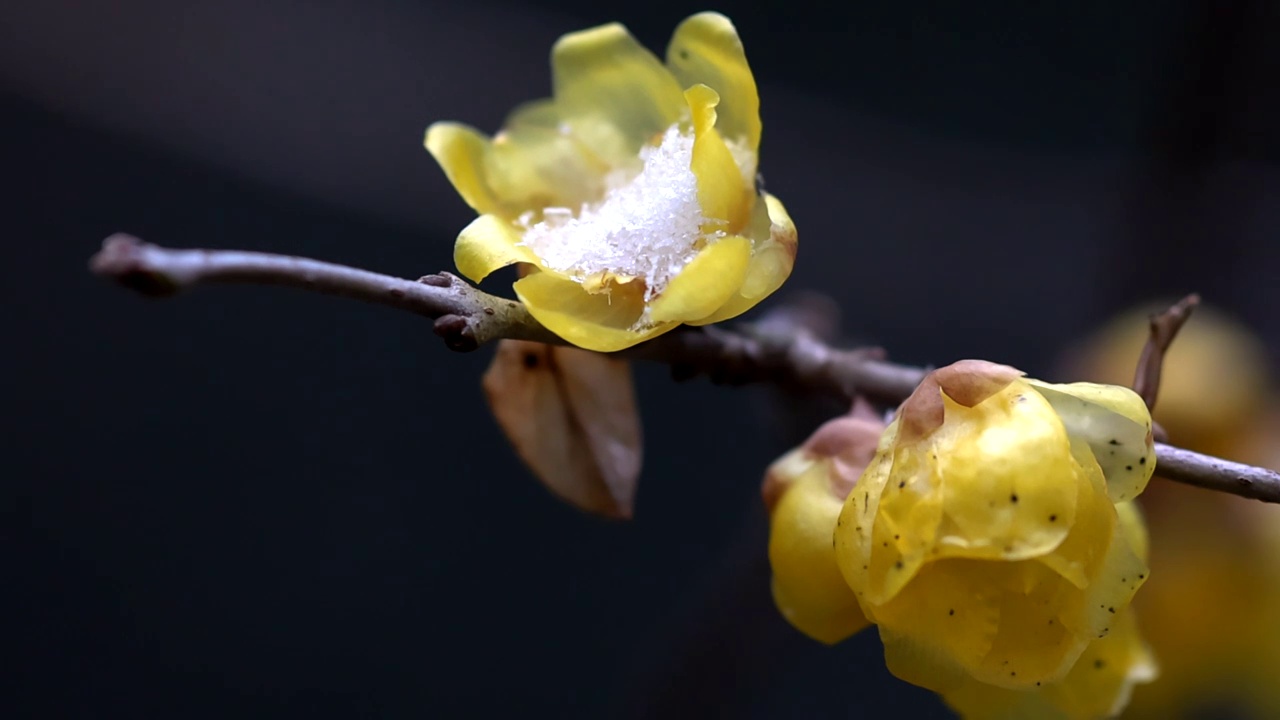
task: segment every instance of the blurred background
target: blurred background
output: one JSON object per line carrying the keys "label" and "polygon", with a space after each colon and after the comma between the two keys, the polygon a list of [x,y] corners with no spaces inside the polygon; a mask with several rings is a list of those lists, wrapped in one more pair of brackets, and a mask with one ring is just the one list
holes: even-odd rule
{"label": "blurred background", "polygon": [[[249,287],[206,290],[163,302],[145,301],[88,275],[87,259],[116,230],[177,247],[233,247],[307,255],[409,277],[451,268],[453,237],[472,216],[420,143],[430,121],[453,118],[493,132],[512,105],[549,93],[548,49],[560,34],[617,19],[659,54],[678,21],[706,7],[668,0],[647,3],[385,0],[120,0],[108,4],[49,0],[0,8],[0,100],[10,233],[3,262],[6,495],[18,541],[11,545],[13,717],[627,717],[948,717],[940,702],[886,674],[874,632],[828,649],[790,629],[771,606],[759,482],[767,464],[812,430],[768,390],[671,383],[662,366],[637,366],[647,451],[634,522],[611,523],[582,515],[551,497],[521,466],[484,407],[478,381],[491,351],[451,354],[420,317],[292,291]],[[1200,374],[1211,398],[1245,354],[1259,377],[1274,376],[1280,354],[1280,43],[1280,4],[1266,0],[1045,3],[850,2],[718,6],[736,22],[762,90],[762,173],[798,224],[802,249],[787,291],[818,290],[839,301],[849,341],[882,344],[901,362],[940,364],[977,355],[1061,380],[1080,377],[1082,340],[1114,314],[1143,302],[1198,291],[1251,339]],[[1231,697],[1181,702],[1177,708],[1218,718]],[[1253,429],[1266,406],[1224,411]],[[1280,567],[1277,555],[1261,555],[1241,572]]]}

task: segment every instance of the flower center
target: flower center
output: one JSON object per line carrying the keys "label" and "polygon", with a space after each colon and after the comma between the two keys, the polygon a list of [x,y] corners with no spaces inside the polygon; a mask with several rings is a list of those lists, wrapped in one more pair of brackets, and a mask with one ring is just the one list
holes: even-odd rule
{"label": "flower center", "polygon": [[625,176],[607,178],[605,197],[597,203],[584,204],[575,215],[571,208],[555,207],[544,208],[541,220],[534,224],[532,212],[519,219],[527,229],[522,240],[549,268],[566,274],[580,282],[602,283],[644,281],[646,301],[661,293],[673,277],[709,243],[724,235],[723,231],[711,229],[717,222],[704,216],[698,200],[697,179],[691,168],[694,139],[692,132],[682,132],[677,123],[668,129],[657,146],[647,145],[640,150],[641,172],[628,180]]}

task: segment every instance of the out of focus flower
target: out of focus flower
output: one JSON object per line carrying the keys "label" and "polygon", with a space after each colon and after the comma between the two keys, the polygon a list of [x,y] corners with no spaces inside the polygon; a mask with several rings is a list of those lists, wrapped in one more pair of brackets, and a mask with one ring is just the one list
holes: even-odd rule
{"label": "out of focus flower", "polygon": [[1150,675],[1149,665],[1128,636],[1092,646],[1124,628],[1130,599],[1148,576],[1138,532],[1125,530],[1115,503],[1136,497],[1149,480],[1154,459],[1149,416],[1140,398],[1129,389],[1083,383],[1055,385],[1023,378],[1016,369],[981,361],[963,361],[932,372],[901,408],[881,439],[876,456],[848,496],[835,530],[836,562],[868,619],[879,627],[889,669],[900,678],[943,694],[975,715],[986,715],[957,694],[972,682],[1027,693],[1059,683],[1065,698],[1085,681],[1068,677],[1091,646],[1122,664],[1112,679],[1113,696],[1090,703],[1120,704],[1129,684]]}
{"label": "out of focus flower", "polygon": [[[1173,443],[1207,453],[1226,456],[1239,449],[1266,409],[1271,390],[1267,358],[1262,342],[1237,321],[1211,307],[1200,306],[1179,333],[1168,352],[1164,362],[1155,418],[1168,432]],[[1149,333],[1147,317],[1160,308],[1154,306],[1130,311],[1115,318],[1079,346],[1070,369],[1073,376],[1104,383],[1126,384],[1131,381],[1141,352]]]}
{"label": "out of focus flower", "polygon": [[465,201],[482,214],[459,234],[454,259],[460,272],[477,283],[498,268],[523,262],[536,269],[514,283],[515,293],[539,322],[572,344],[596,351],[620,350],[683,324],[706,324],[738,316],[778,288],[790,273],[796,250],[796,230],[779,200],[754,188],[761,131],[756,85],[734,26],[722,15],[701,12],[679,24],[668,47],[665,65],[616,23],[562,36],[552,51],[553,97],[516,108],[494,139],[457,123],[433,123],[424,142]]}
{"label": "out of focus flower", "polygon": [[[1154,577],[1135,601],[1139,624],[1161,663],[1161,678],[1136,690],[1126,717],[1170,719],[1229,715],[1257,719],[1280,717],[1280,687],[1273,674],[1280,660],[1280,507],[1169,482],[1159,482],[1141,498],[1154,540],[1150,562]],[[1280,469],[1280,416],[1268,416],[1267,406],[1276,407],[1263,344],[1243,326],[1220,312],[1201,307],[1181,331],[1166,357],[1155,415],[1175,443],[1199,451]],[[1070,372],[1093,380],[1112,381],[1131,375],[1147,332],[1147,308],[1122,314],[1080,345]]]}
{"label": "out of focus flower", "polygon": [[773,463],[766,474],[762,492],[770,517],[769,559],[773,572],[772,589],[776,607],[791,624],[811,638],[830,644],[844,639],[869,625],[835,561],[833,534],[845,498],[873,456],[885,425],[879,419],[862,412],[828,421],[804,444]]}

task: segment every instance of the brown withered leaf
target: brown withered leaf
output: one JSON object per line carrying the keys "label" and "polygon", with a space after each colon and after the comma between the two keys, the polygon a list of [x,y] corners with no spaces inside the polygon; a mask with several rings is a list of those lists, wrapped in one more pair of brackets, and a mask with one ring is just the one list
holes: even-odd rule
{"label": "brown withered leaf", "polygon": [[554,493],[583,510],[609,517],[630,518],[641,465],[642,451],[641,429],[629,362],[576,348],[552,346],[518,340],[502,340],[481,382],[493,415],[520,457],[539,480]]}

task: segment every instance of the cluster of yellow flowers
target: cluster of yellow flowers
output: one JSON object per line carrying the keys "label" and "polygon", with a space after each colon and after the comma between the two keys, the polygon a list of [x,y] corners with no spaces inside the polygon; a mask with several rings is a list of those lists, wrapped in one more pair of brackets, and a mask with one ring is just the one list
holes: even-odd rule
{"label": "cluster of yellow flowers", "polygon": [[[1012,367],[965,360],[930,374],[888,425],[863,413],[833,420],[769,469],[763,494],[772,516],[769,548],[776,604],[792,625],[822,642],[833,643],[875,623],[894,675],[937,692],[966,718],[1087,718],[1111,715],[1123,707],[1134,684],[1154,677],[1154,663],[1135,626],[1130,600],[1148,576],[1146,527],[1132,500],[1144,489],[1154,465],[1151,419],[1140,397],[1122,387],[1088,384],[1054,385],[1024,378]],[[567,35],[552,50],[553,97],[519,107],[493,139],[459,123],[432,124],[424,142],[466,202],[481,214],[457,238],[454,261],[476,283],[508,264],[522,267],[514,292],[539,322],[574,346],[597,351],[618,351],[686,323],[700,325],[737,317],[777,289],[790,274],[796,253],[796,230],[780,201],[756,187],[761,121],[756,86],[736,31],[724,16],[703,12],[680,23],[661,62],[617,23]]]}
{"label": "cluster of yellow flowers", "polygon": [[1093,718],[1113,715],[1123,708],[1135,683],[1153,679],[1156,667],[1136,627],[1129,601],[1148,576],[1146,531],[1139,511],[1130,501],[1144,489],[1154,464],[1150,417],[1139,396],[1125,388],[1084,383],[1056,385],[1024,378],[1013,368],[982,361],[963,361],[930,373],[881,434],[871,421],[844,417],[821,428],[807,444],[776,461],[765,478],[765,500],[772,507],[770,549],[776,605],[799,630],[825,643],[837,642],[872,622],[878,627],[889,669],[898,677],[935,691],[965,718]]}

